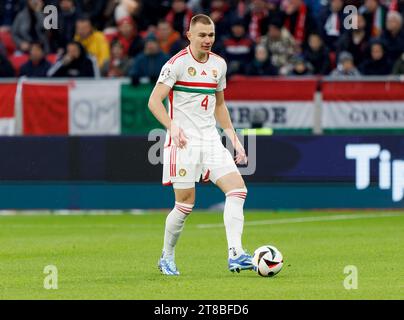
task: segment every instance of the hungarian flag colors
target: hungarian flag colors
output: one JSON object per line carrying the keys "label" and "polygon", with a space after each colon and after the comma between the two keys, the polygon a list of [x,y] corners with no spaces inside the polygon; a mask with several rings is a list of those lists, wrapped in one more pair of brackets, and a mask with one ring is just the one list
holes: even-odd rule
{"label": "hungarian flag colors", "polygon": [[[404,126],[404,83],[399,81],[322,81],[320,87],[317,79],[279,79],[256,77],[234,77],[229,81],[225,94],[226,103],[235,128],[249,128],[254,121],[262,122],[266,128],[279,129],[300,129],[311,130],[316,125],[325,130],[359,130],[368,129],[403,130]],[[136,134],[147,135],[154,129],[162,127],[149,110],[147,104],[155,83],[131,85],[128,78],[118,79],[74,80],[22,79],[13,82],[7,81],[0,82],[0,136],[11,135],[39,136],[48,135],[129,135]],[[214,94],[217,85],[178,81],[173,87],[173,91]]]}
{"label": "hungarian flag colors", "polygon": [[[160,127],[148,110],[147,105],[148,98],[152,89],[151,85],[141,85],[134,87],[119,80],[87,80],[59,82],[41,82],[33,80],[22,83],[20,108],[22,115],[22,135],[114,135],[147,133],[152,128]],[[15,92],[6,88],[0,91],[0,97],[7,94],[7,108],[0,108],[0,116],[5,118],[8,114],[13,121]]]}

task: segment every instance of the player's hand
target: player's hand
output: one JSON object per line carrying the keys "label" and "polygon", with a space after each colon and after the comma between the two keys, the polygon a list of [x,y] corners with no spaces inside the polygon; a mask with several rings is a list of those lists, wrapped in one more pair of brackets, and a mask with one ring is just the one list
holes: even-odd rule
{"label": "player's hand", "polygon": [[240,142],[241,141],[237,141],[234,146],[234,148],[236,152],[235,163],[238,164],[246,164],[248,163],[248,159],[244,148]]}
{"label": "player's hand", "polygon": [[183,129],[172,123],[170,129],[170,135],[175,145],[181,149],[185,148],[187,143],[187,137],[184,132]]}

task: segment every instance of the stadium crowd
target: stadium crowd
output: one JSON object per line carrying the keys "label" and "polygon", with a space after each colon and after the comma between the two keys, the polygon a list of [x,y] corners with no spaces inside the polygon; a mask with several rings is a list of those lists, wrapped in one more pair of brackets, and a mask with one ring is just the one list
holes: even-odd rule
{"label": "stadium crowd", "polygon": [[[364,75],[404,75],[404,0],[188,0],[4,0],[0,2],[0,77],[119,77],[130,76],[135,84],[155,81],[163,64],[174,54],[187,45],[185,34],[193,14],[207,13],[216,24],[216,41],[213,51],[223,56],[228,61],[228,75],[280,75],[285,76],[326,75],[348,77]],[[49,30],[44,27],[45,14],[43,9],[47,5],[55,5],[58,9],[58,28]],[[344,11],[346,5],[356,6],[358,14],[349,17]],[[349,28],[355,22],[358,28]]]}

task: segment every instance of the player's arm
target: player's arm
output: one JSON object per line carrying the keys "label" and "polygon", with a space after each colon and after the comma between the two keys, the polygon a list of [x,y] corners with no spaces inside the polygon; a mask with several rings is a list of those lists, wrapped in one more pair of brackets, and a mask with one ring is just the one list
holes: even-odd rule
{"label": "player's arm", "polygon": [[247,163],[247,157],[243,146],[239,140],[233,126],[228,109],[225,103],[224,95],[224,91],[217,91],[215,94],[216,96],[215,117],[220,126],[224,131],[228,138],[230,139],[237,154],[235,159],[237,164],[242,163]]}
{"label": "player's arm", "polygon": [[157,83],[153,90],[149,99],[148,105],[149,109],[157,120],[168,130],[170,130],[171,124],[171,120],[167,112],[163,102],[167,97],[171,89],[170,87],[166,85],[161,83]]}
{"label": "player's arm", "polygon": [[163,102],[167,97],[171,89],[168,85],[161,83],[157,83],[151,94],[148,104],[149,109],[157,120],[169,131],[175,145],[181,148],[186,147],[186,137],[182,129],[175,125],[171,120],[167,112]]}

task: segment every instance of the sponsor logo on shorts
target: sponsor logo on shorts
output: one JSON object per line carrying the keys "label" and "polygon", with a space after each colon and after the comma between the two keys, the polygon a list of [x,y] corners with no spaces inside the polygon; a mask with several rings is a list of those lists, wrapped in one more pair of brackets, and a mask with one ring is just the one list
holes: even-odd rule
{"label": "sponsor logo on shorts", "polygon": [[191,76],[195,76],[196,74],[197,73],[195,68],[191,67],[189,67],[188,70],[189,75]]}

